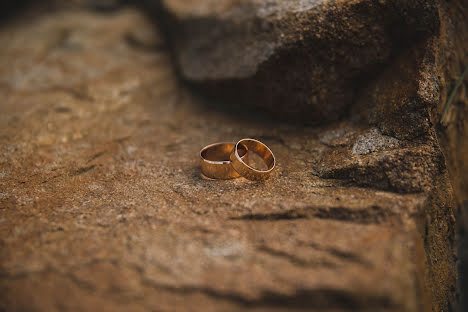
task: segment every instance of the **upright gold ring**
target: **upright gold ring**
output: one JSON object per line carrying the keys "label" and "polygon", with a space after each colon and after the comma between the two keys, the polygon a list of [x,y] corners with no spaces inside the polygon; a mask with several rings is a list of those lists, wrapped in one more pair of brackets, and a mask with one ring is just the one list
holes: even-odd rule
{"label": "upright gold ring", "polygon": [[[200,152],[200,164],[202,173],[207,177],[215,179],[230,179],[239,177],[239,174],[231,167],[230,155],[236,145],[235,143],[229,142],[213,143],[205,147]],[[238,154],[240,159],[244,159],[247,155],[247,147],[242,144],[238,146]]]}
{"label": "upright gold ring", "polygon": [[[250,180],[259,181],[268,179],[271,173],[275,167],[275,158],[272,152],[266,145],[259,141],[254,139],[241,139],[235,146],[230,156],[231,166],[242,176]],[[267,170],[259,170],[249,166],[242,158],[241,146],[246,146],[249,152],[249,153],[253,152],[259,155],[263,160],[267,166]]]}

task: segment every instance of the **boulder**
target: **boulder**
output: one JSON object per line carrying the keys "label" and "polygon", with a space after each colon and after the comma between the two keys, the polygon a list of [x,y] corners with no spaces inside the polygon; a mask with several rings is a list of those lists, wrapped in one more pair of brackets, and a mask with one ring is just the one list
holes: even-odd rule
{"label": "boulder", "polygon": [[[350,1],[314,0],[289,1],[241,0],[205,0],[197,1],[175,0],[145,0],[158,14],[171,44],[179,73],[187,81],[224,101],[240,105],[250,105],[269,112],[285,120],[296,120],[306,123],[320,123],[337,120],[346,116],[379,77],[405,60],[412,65],[406,68],[412,82],[392,96],[400,98],[416,92],[419,81],[424,82],[424,77],[418,76],[423,66],[434,67],[434,54],[451,44],[444,37],[445,28],[463,16],[463,5],[459,0],[449,4],[436,0],[386,1],[368,0]],[[393,87],[378,85],[379,91],[389,96]],[[439,86],[441,82],[435,79],[427,88]],[[420,53],[413,59],[408,55],[413,49]],[[451,32],[451,38],[459,35]],[[432,93],[438,88],[426,90]]]}

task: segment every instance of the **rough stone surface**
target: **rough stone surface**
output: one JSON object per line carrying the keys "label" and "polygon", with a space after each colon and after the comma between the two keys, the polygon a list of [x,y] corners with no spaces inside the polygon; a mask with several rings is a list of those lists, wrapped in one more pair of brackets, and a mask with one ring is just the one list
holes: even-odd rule
{"label": "rough stone surface", "polygon": [[[356,110],[357,117],[317,128],[287,124],[263,118],[248,108],[241,110],[198,98],[178,83],[165,47],[153,25],[133,8],[108,13],[68,10],[15,22],[0,29],[0,98],[0,310],[15,311],[105,311],[269,311],[273,310],[352,311],[450,311],[454,293],[455,277],[453,199],[444,156],[432,130],[417,139],[404,135],[393,135],[376,124],[357,122],[368,117],[365,100]],[[208,143],[252,137],[265,141],[275,154],[279,165],[273,177],[263,184],[245,180],[217,181],[201,179],[197,152]],[[219,1],[215,9],[222,13],[231,9]],[[200,7],[197,15],[212,7]]]}
{"label": "rough stone surface", "polygon": [[[415,155],[403,147],[410,141],[418,145],[425,141],[429,145],[424,148],[427,157],[448,163],[459,213],[459,233],[462,240],[468,227],[467,146],[466,114],[467,110],[466,81],[462,85],[441,122],[441,113],[458,78],[468,63],[468,1],[412,1],[360,0],[356,1],[310,0],[299,1],[225,0],[221,1],[147,0],[159,15],[170,42],[180,75],[187,81],[224,101],[255,106],[286,120],[297,120],[306,123],[321,123],[339,119],[348,119],[375,127],[382,137],[369,147],[364,143],[372,141],[364,133],[351,152],[362,154],[391,145],[402,144],[394,151],[409,178],[419,179],[422,183],[393,183],[395,175],[401,181],[399,164],[396,175],[387,162],[389,155],[363,163],[348,157],[342,162],[331,157],[326,165],[317,171],[324,177],[352,178],[357,184],[391,188],[401,192],[420,190],[431,183],[405,163]],[[320,138],[322,143],[337,146],[349,139],[347,130],[336,129]],[[468,258],[466,248],[460,247],[465,264],[460,264],[460,279],[465,288],[462,292],[468,293]],[[330,162],[339,164],[338,168],[327,169]],[[430,165],[426,169],[435,173],[436,168]]]}
{"label": "rough stone surface", "polygon": [[[313,123],[336,120],[344,116],[359,99],[363,91],[388,68],[393,67],[395,60],[411,48],[426,51],[423,46],[427,41],[439,36],[442,25],[451,23],[449,15],[441,19],[441,13],[447,5],[445,1],[433,0],[396,1],[392,0],[301,0],[293,1],[271,0],[205,0],[197,1],[175,0],[145,0],[159,12],[163,12],[163,21],[174,50],[176,63],[182,77],[221,99],[235,103],[245,103],[262,108],[286,120],[298,120],[308,123]],[[417,85],[418,80],[411,76],[411,83],[404,85],[400,92],[393,92],[399,97]],[[467,10],[462,1],[454,1],[449,4],[455,10]],[[419,121],[416,117],[402,122]],[[413,62],[408,70],[419,65]],[[393,124],[398,125],[394,120],[387,120]]]}

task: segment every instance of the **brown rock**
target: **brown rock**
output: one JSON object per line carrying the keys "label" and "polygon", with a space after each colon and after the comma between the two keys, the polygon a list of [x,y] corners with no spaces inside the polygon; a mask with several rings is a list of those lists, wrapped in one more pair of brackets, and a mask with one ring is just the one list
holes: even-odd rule
{"label": "brown rock", "polygon": [[[182,77],[224,100],[233,103],[244,103],[262,108],[286,120],[292,119],[312,123],[336,120],[344,116],[366,88],[388,68],[394,67],[394,60],[413,47],[422,49],[422,54],[440,47],[421,47],[422,43],[440,36],[440,28],[451,23],[451,18],[441,15],[445,8],[445,2],[436,0],[426,1],[379,1],[375,0],[343,1],[322,0],[318,1],[209,0],[195,1],[173,0],[146,0],[159,12],[163,12],[163,20],[173,47],[176,62]],[[400,92],[406,92],[418,82],[416,78]],[[450,4],[454,10],[464,5],[459,0]],[[412,67],[420,66],[415,62]]]}
{"label": "brown rock", "polygon": [[[144,16],[131,8],[107,14],[70,10],[20,21],[0,29],[1,61],[0,74],[0,188],[0,310],[13,311],[94,311],[184,311],[188,310],[219,311],[323,310],[334,311],[448,311],[455,287],[453,198],[444,159],[435,137],[409,141],[405,136],[396,138],[355,119],[319,128],[303,127],[255,118],[251,114],[211,104],[187,92],[176,79],[160,37]],[[201,179],[197,154],[204,145],[218,141],[234,140],[250,136],[264,141],[276,154],[279,166],[271,179],[261,184],[239,179],[225,182]],[[355,114],[366,119],[364,107]],[[219,2],[219,13],[230,9]]]}
{"label": "brown rock", "polygon": [[[468,227],[468,216],[467,125],[466,77],[445,114],[441,114],[455,85],[468,63],[468,26],[466,18],[468,11],[467,1],[381,1],[371,0],[349,1],[281,1],[231,0],[219,1],[147,0],[162,16],[181,76],[196,86],[225,101],[259,107],[283,119],[313,123],[349,118],[359,123],[376,127],[377,136],[369,140],[371,147],[356,143],[353,149],[335,149],[316,170],[320,177],[345,179],[359,185],[391,189],[401,192],[429,190],[432,182],[426,175],[433,176],[448,164],[460,214],[460,237],[464,236]],[[370,152],[384,148],[381,135],[405,147],[366,156],[365,147]],[[349,131],[334,129],[338,135],[330,145],[345,146],[343,134],[348,138]],[[464,263],[460,272],[468,272],[468,255]],[[357,151],[362,156],[357,159],[349,156]],[[462,254],[466,254],[466,247],[461,247]]]}

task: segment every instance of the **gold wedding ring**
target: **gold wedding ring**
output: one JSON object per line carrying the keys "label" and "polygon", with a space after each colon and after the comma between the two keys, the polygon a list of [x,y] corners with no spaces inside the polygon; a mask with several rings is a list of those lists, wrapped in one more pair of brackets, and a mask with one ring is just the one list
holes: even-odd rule
{"label": "gold wedding ring", "polygon": [[[235,170],[238,173],[245,178],[255,181],[259,181],[268,179],[275,166],[275,158],[272,152],[266,145],[259,141],[254,139],[241,139],[235,146],[230,156],[231,164],[230,164]],[[267,170],[259,170],[252,167],[247,164],[242,157],[243,153],[242,150],[246,146],[249,153],[253,152],[259,155],[263,160],[267,166]]]}
{"label": "gold wedding ring", "polygon": [[246,146],[242,144],[236,145],[235,143],[223,142],[209,145],[203,148],[200,152],[200,164],[202,173],[207,177],[215,179],[230,179],[239,177],[239,174],[235,171],[231,165],[230,156],[234,149],[235,146],[240,159],[245,159],[247,152]]}

